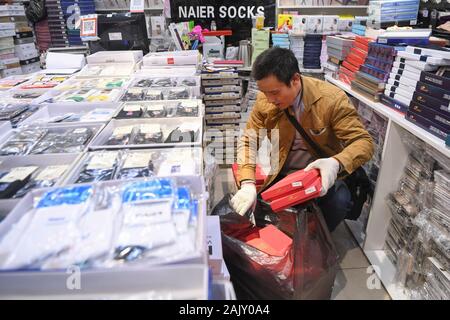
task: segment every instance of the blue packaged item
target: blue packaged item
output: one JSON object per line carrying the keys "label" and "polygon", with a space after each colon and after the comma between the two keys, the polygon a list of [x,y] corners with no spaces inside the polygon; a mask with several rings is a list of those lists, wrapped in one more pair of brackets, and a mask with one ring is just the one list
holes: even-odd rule
{"label": "blue packaged item", "polygon": [[90,185],[84,185],[86,186],[81,186],[60,188],[47,192],[41,197],[35,207],[38,209],[48,207],[66,205],[75,205],[80,204],[87,201],[92,194],[94,188]]}
{"label": "blue packaged item", "polygon": [[174,196],[172,180],[170,179],[155,179],[148,181],[131,183],[126,185],[123,192],[122,198],[122,202],[125,203],[141,201],[170,199]]}
{"label": "blue packaged item", "polygon": [[181,187],[177,188],[177,199],[174,204],[174,208],[177,210],[182,210],[184,209],[191,210],[191,197],[189,188],[185,187]]}

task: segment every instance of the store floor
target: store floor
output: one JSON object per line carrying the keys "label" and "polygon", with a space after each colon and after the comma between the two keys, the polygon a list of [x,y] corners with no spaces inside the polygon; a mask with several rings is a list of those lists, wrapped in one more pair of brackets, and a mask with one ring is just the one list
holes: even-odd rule
{"label": "store floor", "polygon": [[[336,278],[334,288],[332,295],[332,299],[337,300],[385,300],[391,299],[382,285],[377,285],[378,279],[373,278],[377,276],[372,273],[369,262],[347,227],[345,223],[341,223],[338,227],[332,234],[340,259],[340,266]],[[230,192],[235,192],[236,188],[231,170],[228,168],[220,168],[215,183],[215,187],[214,202],[217,203],[226,194]],[[369,290],[369,286],[375,288]]]}

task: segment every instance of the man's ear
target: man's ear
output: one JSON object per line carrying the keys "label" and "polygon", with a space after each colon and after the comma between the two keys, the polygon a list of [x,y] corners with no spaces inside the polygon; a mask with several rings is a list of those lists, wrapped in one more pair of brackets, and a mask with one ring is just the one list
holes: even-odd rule
{"label": "man's ear", "polygon": [[292,83],[295,85],[299,84],[301,80],[301,77],[299,73],[295,73],[292,78]]}

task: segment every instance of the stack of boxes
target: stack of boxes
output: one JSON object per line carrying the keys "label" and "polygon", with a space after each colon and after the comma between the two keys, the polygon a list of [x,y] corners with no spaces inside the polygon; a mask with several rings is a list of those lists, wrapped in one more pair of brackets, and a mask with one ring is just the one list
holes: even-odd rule
{"label": "stack of boxes", "polygon": [[419,47],[407,46],[404,52],[400,52],[396,60],[393,70],[396,74],[394,80],[391,90],[399,91],[402,96],[408,94],[405,98],[402,98],[400,105],[407,108],[406,118],[438,137],[445,140],[450,132],[450,77],[447,66],[450,66],[450,51],[419,48]]}
{"label": "stack of boxes", "polygon": [[206,139],[207,143],[218,164],[233,164],[236,160],[237,141],[239,134],[239,125],[241,117],[241,99],[242,95],[241,88],[241,81],[238,75],[236,68],[214,70],[210,68],[207,70],[203,70],[201,75],[204,94],[204,100],[206,112],[205,118],[206,120]]}
{"label": "stack of boxes", "polygon": [[359,70],[361,65],[364,64],[369,48],[369,44],[371,41],[371,39],[366,37],[356,36],[351,49],[349,53],[343,62],[339,69],[339,80],[351,85],[351,81],[355,79],[355,75]]}
{"label": "stack of boxes", "polygon": [[296,33],[290,33],[289,37],[290,41],[290,47],[298,61],[299,65],[299,68],[303,68],[304,45],[305,44],[304,39],[304,35],[294,34]]}
{"label": "stack of boxes", "polygon": [[0,7],[0,59],[2,62],[3,68],[1,73],[2,77],[14,75],[25,74],[35,72],[40,70],[39,54],[35,47],[32,29],[28,24],[23,5],[4,5]]}
{"label": "stack of boxes", "polygon": [[321,69],[321,62],[322,40],[322,35],[308,34],[304,38],[305,43],[304,44],[303,67],[303,68],[308,69]]}
{"label": "stack of boxes", "polygon": [[[63,11],[60,0],[49,0],[45,2],[47,13],[48,27],[49,33],[50,31],[51,45],[53,47],[64,47],[69,46],[68,36],[66,30],[66,22],[64,19],[65,12]],[[41,31],[45,33],[45,28]]]}
{"label": "stack of boxes", "polygon": [[370,1],[368,9],[368,21],[370,26],[377,27],[383,26],[384,23],[404,21],[408,24],[416,24],[417,16],[419,7],[420,0],[381,0],[377,1]]}
{"label": "stack of boxes", "polygon": [[[64,20],[67,21],[66,30],[67,35],[70,46],[76,46],[83,45],[82,41],[80,37],[80,26],[75,23],[75,19],[79,19],[79,17],[84,15],[95,14],[95,4],[93,0],[60,0],[62,9],[64,13]],[[70,17],[76,17],[74,19]]]}
{"label": "stack of boxes", "polygon": [[351,81],[351,87],[356,91],[367,96],[372,100],[376,101],[380,101],[391,71],[397,51],[395,47],[380,44],[372,42],[368,44],[368,54],[364,62],[360,67],[358,72],[355,73],[355,79]]}
{"label": "stack of boxes", "polygon": [[326,44],[328,59],[324,66],[325,72],[333,77],[333,78],[338,79],[338,74],[339,68],[349,53],[352,47],[354,41],[353,37],[337,36],[326,36]]}

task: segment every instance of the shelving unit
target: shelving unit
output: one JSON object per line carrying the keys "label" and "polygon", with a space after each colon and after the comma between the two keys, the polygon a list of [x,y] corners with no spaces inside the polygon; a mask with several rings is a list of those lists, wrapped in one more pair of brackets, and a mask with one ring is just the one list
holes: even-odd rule
{"label": "shelving unit", "polygon": [[[97,9],[94,11],[99,12],[110,12],[119,11],[121,12],[126,11],[130,11],[130,8],[110,8],[106,9]],[[161,11],[163,10],[162,6],[161,8],[145,8],[144,11]]]}
{"label": "shelving unit", "polygon": [[391,212],[387,205],[386,200],[387,195],[396,190],[403,173],[408,157],[409,151],[402,140],[402,136],[405,131],[417,137],[450,159],[450,148],[445,147],[445,142],[405,119],[404,115],[381,103],[374,102],[362,95],[352,90],[350,86],[327,75],[326,80],[335,85],[370,107],[375,112],[384,116],[389,120],[382,154],[382,159],[368,222],[365,231],[357,222],[351,221],[346,222],[354,235],[376,272],[391,297],[398,300],[407,299],[406,289],[395,284],[396,268],[389,259],[384,250],[384,245],[391,216]]}
{"label": "shelving unit", "polygon": [[279,9],[327,9],[342,9],[366,9],[369,7],[366,5],[352,5],[348,6],[342,5],[320,6],[304,6],[296,5],[293,5],[289,6],[278,6]]}

